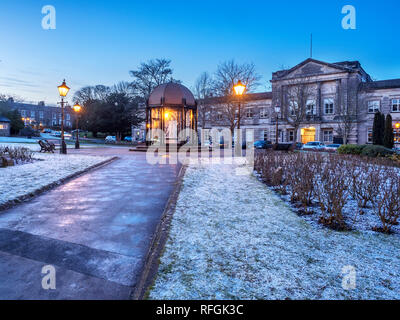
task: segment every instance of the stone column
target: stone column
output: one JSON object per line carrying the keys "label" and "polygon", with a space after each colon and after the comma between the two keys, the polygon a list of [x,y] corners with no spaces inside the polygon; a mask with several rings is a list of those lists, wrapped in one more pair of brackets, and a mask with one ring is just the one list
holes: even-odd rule
{"label": "stone column", "polygon": [[341,79],[337,79],[339,80],[336,80],[336,89],[335,108],[334,113],[337,115],[342,108],[345,108],[345,106],[342,102],[341,93]]}
{"label": "stone column", "polygon": [[317,116],[321,116],[320,117],[323,115],[322,108],[321,88],[322,84],[323,83],[319,82],[317,84],[317,91],[316,104]]}

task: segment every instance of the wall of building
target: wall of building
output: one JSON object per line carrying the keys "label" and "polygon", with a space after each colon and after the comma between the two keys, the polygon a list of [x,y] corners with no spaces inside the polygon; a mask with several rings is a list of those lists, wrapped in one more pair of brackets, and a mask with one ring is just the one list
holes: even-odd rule
{"label": "wall of building", "polygon": [[10,123],[6,122],[0,122],[0,136],[5,137],[11,136],[10,135]]}
{"label": "wall of building", "polygon": [[[360,91],[361,84],[372,82],[371,78],[362,68],[358,62],[345,62],[332,65],[311,60],[290,72],[284,70],[274,73],[272,79],[272,93],[267,93],[272,99],[256,99],[248,101],[244,106],[252,109],[253,116],[249,118],[245,117],[241,123],[241,129],[254,129],[256,140],[264,140],[275,141],[276,133],[276,116],[274,112],[274,106],[281,106],[282,112],[279,122],[279,142],[291,142],[291,138],[296,134],[300,141],[301,133],[308,130],[315,130],[315,140],[330,143],[341,137],[345,115],[354,115],[354,124],[348,138],[348,143],[359,144],[368,143],[368,130],[372,128],[374,113],[368,113],[368,101],[376,99],[380,100],[380,111],[386,114],[391,114],[393,118],[394,128],[396,123],[400,123],[400,112],[392,112],[392,100],[400,97],[400,87],[375,90],[371,90],[367,93]],[[298,133],[293,133],[293,128],[286,119],[288,110],[288,86],[293,85],[293,80],[306,81],[316,88],[313,97],[315,104],[315,110],[301,122]],[[228,121],[218,118],[218,110],[224,106],[216,103],[211,107],[212,111],[205,124],[206,129],[214,128],[221,129],[229,127]],[[327,114],[325,108],[325,99],[332,99],[334,103],[333,114]],[[260,115],[265,115],[264,110],[268,110],[266,118]]]}
{"label": "wall of building", "polygon": [[[35,127],[46,128],[50,128],[59,127],[61,124],[62,115],[61,117],[61,107],[46,106],[44,103],[40,103],[37,105],[33,104],[21,103],[16,103],[12,101],[9,102],[12,109],[18,110],[25,125],[30,125]],[[64,125],[66,129],[72,129],[75,124],[75,115],[73,109],[70,107],[65,107],[65,118]]]}

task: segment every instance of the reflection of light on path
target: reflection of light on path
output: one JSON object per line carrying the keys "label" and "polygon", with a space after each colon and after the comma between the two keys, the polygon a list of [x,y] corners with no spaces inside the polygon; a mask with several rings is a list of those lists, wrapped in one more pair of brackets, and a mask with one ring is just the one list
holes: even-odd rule
{"label": "reflection of light on path", "polygon": [[81,215],[71,215],[63,216],[60,220],[57,225],[60,227],[64,227],[80,223],[84,221],[90,221],[95,219],[95,217],[90,215],[85,215],[79,214]]}

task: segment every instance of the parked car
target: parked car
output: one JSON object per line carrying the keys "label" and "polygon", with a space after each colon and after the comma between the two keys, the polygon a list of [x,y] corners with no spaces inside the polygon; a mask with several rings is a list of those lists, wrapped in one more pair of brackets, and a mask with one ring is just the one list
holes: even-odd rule
{"label": "parked car", "polygon": [[105,142],[108,143],[115,143],[116,141],[116,136],[108,136],[105,138]]}
{"label": "parked car", "polygon": [[61,137],[61,131],[53,131],[51,134],[52,136],[57,137]]}
{"label": "parked car", "polygon": [[126,136],[124,139],[125,142],[132,142],[132,137],[130,136]]}
{"label": "parked car", "polygon": [[342,144],[330,144],[325,147],[325,151],[330,152],[337,152],[337,151],[341,145]]}
{"label": "parked car", "polygon": [[309,142],[305,145],[303,146],[303,150],[308,151],[323,151],[325,148],[325,144],[321,142],[315,141],[313,142]]}
{"label": "parked car", "polygon": [[295,145],[294,149],[297,150],[302,150],[303,148],[303,143],[297,142]]}
{"label": "parked car", "polygon": [[254,148],[257,149],[272,149],[273,147],[272,143],[268,141],[260,140],[261,141],[256,141],[254,144]]}

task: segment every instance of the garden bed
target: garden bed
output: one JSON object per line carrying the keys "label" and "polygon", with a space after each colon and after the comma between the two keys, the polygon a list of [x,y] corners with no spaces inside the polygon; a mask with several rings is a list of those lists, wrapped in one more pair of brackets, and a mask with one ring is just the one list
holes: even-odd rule
{"label": "garden bed", "polygon": [[257,177],[264,182],[294,209],[302,217],[313,224],[323,225],[336,230],[349,230],[368,231],[372,230],[400,235],[400,228],[398,223],[400,218],[400,207],[398,199],[400,198],[400,177],[399,168],[389,165],[394,163],[386,159],[380,159],[362,158],[358,156],[323,155],[314,153],[302,153],[298,154],[267,152],[260,152],[256,154],[255,167]]}
{"label": "garden bed", "polygon": [[[325,228],[318,228],[306,222],[260,180],[250,175],[237,175],[236,167],[229,165],[199,165],[188,168],[177,204],[164,254],[161,259],[157,278],[149,293],[150,299],[198,299],[202,300],[225,299],[367,299],[400,299],[399,238],[374,232],[335,232]],[[356,270],[356,286],[354,290],[346,290],[343,286],[343,273],[350,266]]]}

